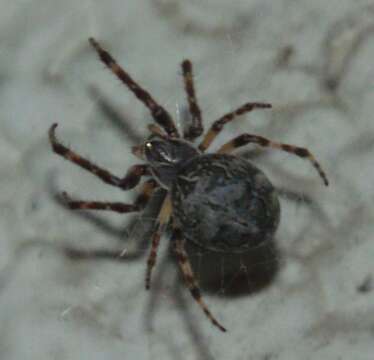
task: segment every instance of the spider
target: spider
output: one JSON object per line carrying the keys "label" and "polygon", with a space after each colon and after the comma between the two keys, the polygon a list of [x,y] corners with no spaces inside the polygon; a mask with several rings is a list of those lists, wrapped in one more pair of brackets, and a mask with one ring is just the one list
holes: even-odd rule
{"label": "spider", "polygon": [[133,147],[131,152],[145,163],[132,165],[124,177],[118,177],[88,160],[62,144],[56,137],[56,123],[52,125],[49,131],[49,138],[53,151],[67,160],[92,173],[106,183],[124,190],[134,189],[143,177],[149,177],[142,185],[141,191],[134,203],[87,201],[71,199],[64,191],[65,204],[71,209],[106,210],[122,213],[139,212],[143,210],[157,190],[164,189],[166,193],[155,223],[151,238],[151,247],[147,262],[145,281],[146,290],[150,288],[152,271],[155,265],[160,238],[167,229],[172,228],[171,242],[185,283],[191,294],[212,324],[225,333],[226,330],[213,315],[204,301],[185,249],[185,241],[192,241],[203,249],[225,253],[242,253],[273,236],[278,226],[280,217],[280,208],[276,190],[263,172],[246,159],[231,154],[232,151],[247,144],[252,144],[281,150],[309,160],[318,172],[326,187],[328,183],[326,175],[313,155],[306,148],[276,142],[260,136],[244,133],[223,144],[216,153],[205,153],[225,125],[240,116],[253,110],[271,108],[271,104],[258,102],[247,103],[228,113],[215,121],[203,137],[198,146],[194,146],[194,141],[204,133],[202,117],[195,93],[192,64],[190,60],[185,60],[181,63],[185,91],[187,96],[191,120],[181,136],[169,113],[144,89],[134,81],[131,77],[95,39],[90,38],[89,42],[96,51],[100,59],[128,88],[149,110],[155,123],[151,123],[148,127],[150,134],[143,144]]}

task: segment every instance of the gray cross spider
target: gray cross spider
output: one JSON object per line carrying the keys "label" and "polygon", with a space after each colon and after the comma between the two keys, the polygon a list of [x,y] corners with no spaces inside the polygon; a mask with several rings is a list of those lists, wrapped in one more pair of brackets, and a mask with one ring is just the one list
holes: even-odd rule
{"label": "gray cross spider", "polygon": [[150,135],[142,144],[132,149],[133,154],[142,159],[146,163],[132,166],[124,177],[118,177],[103,169],[74,152],[57,140],[55,133],[57,124],[53,124],[49,131],[49,138],[54,152],[97,176],[106,183],[124,190],[133,189],[144,175],[150,177],[142,186],[141,192],[133,204],[127,204],[120,202],[105,202],[73,200],[63,193],[69,209],[108,210],[123,213],[143,211],[156,189],[163,189],[167,191],[157,218],[151,238],[151,249],[148,257],[145,283],[146,289],[150,288],[152,270],[156,262],[157,252],[161,236],[169,226],[172,230],[171,240],[178,263],[189,291],[211,322],[222,331],[226,331],[209,310],[203,299],[184,247],[185,241],[191,241],[205,249],[227,253],[233,252],[238,253],[245,252],[253,246],[272,237],[278,226],[280,215],[280,207],[276,191],[264,173],[246,159],[230,154],[235,149],[250,143],[285,151],[309,160],[318,172],[325,185],[328,185],[327,177],[319,164],[311,153],[305,148],[275,142],[258,135],[244,133],[227,142],[215,153],[206,154],[205,152],[224,126],[240,115],[256,109],[270,108],[271,104],[255,102],[245,104],[215,121],[197,147],[192,143],[203,133],[202,115],[196,99],[193,78],[192,63],[188,59],[182,62],[183,79],[191,117],[191,123],[181,136],[170,115],[150,94],[136,83],[130,76],[95,39],[89,38],[90,43],[96,51],[101,60],[149,110],[156,124],[149,124]]}

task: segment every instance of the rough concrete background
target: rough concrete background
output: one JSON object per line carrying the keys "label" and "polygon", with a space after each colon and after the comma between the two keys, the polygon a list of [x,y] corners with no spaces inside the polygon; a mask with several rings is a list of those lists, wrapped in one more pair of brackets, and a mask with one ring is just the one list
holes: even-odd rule
{"label": "rough concrete background", "polygon": [[[213,1],[144,0],[118,1],[2,1],[0,19],[0,235],[0,359],[7,359],[260,359],[343,359],[368,360],[374,357],[374,293],[373,189],[374,2],[366,0],[266,1],[261,0]],[[146,109],[104,67],[86,41],[89,36],[96,36],[130,73],[170,111],[180,126],[185,102],[179,66],[182,59],[189,58],[194,62],[196,87],[206,126],[224,113],[248,101],[267,101],[275,104],[272,111],[259,111],[230,124],[212,148],[243,131],[257,133],[279,141],[306,146],[315,154],[328,174],[331,185],[326,189],[309,163],[289,155],[268,151],[258,158],[258,164],[278,186],[305,195],[299,200],[282,200],[283,212],[273,262],[282,259],[276,278],[262,291],[238,297],[207,293],[206,300],[213,312],[230,331],[221,335],[207,320],[178,281],[176,265],[167,261],[167,237],[161,249],[154,290],[148,293],[144,290],[145,249],[139,259],[127,263],[95,260],[75,261],[66,257],[62,250],[67,244],[85,249],[109,249],[128,252],[137,244],[134,238],[112,228],[124,229],[124,216],[106,213],[98,219],[70,213],[57,204],[51,193],[64,190],[77,197],[99,200],[129,201],[132,197],[109,186],[51,153],[46,132],[53,122],[59,122],[58,135],[62,141],[120,176],[136,161],[121,133],[97,106],[104,98],[143,135],[151,119]],[[211,267],[223,279],[225,260],[221,259]],[[245,274],[252,264],[243,262],[240,268]],[[99,220],[108,222],[106,230],[98,225]]]}

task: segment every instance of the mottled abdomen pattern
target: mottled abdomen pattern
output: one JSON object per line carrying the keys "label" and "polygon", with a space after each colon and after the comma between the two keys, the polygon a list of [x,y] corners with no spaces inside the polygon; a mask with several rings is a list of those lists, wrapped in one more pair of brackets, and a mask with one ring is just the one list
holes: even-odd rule
{"label": "mottled abdomen pattern", "polygon": [[246,160],[236,156],[221,154],[208,154],[198,156],[189,161],[179,170],[177,178],[172,187],[173,215],[175,223],[181,228],[186,240],[191,241],[206,249],[223,252],[244,252],[271,238],[276,230],[279,222],[280,214],[280,208],[278,199],[275,189],[263,172]]}

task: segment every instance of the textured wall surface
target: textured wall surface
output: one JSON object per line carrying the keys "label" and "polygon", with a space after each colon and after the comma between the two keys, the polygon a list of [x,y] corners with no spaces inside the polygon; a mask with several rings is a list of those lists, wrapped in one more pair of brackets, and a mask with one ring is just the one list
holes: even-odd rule
{"label": "textured wall surface", "polygon": [[[0,359],[251,359],[321,359],[368,360],[374,358],[374,297],[373,184],[374,110],[374,3],[368,0],[294,1],[239,0],[234,2],[205,0],[195,1],[162,0],[10,1],[0,0]],[[86,39],[95,36],[130,73],[170,111],[179,126],[183,123],[186,106],[180,67],[181,59],[190,58],[194,64],[196,88],[206,127],[219,116],[248,101],[267,101],[273,104],[273,110],[257,111],[230,124],[212,146],[212,150],[240,132],[253,132],[279,141],[307,147],[321,163],[331,182],[326,189],[309,162],[272,150],[252,159],[287,196],[282,198],[282,218],[275,245],[264,261],[255,256],[233,258],[215,257],[191,249],[198,279],[211,278],[220,285],[203,292],[211,310],[230,331],[225,335],[213,328],[182,285],[176,265],[168,258],[168,237],[163,238],[152,290],[145,292],[144,281],[147,247],[142,243],[138,256],[128,261],[121,261],[135,250],[140,240],[135,235],[147,225],[147,218],[140,219],[131,230],[126,229],[128,215],[71,213],[58,204],[54,195],[64,190],[76,198],[98,200],[131,201],[134,191],[125,193],[102,183],[93,176],[52,154],[46,133],[52,123],[59,122],[57,134],[64,143],[119,176],[138,161],[131,153],[132,138],[146,135],[146,125],[152,121],[148,111],[100,62]],[[64,251],[68,246],[88,250],[97,249],[99,258],[79,261],[68,257]],[[134,136],[124,133],[117,117],[132,124]],[[255,284],[267,270],[274,273],[263,287]],[[105,260],[104,248],[118,254],[116,261]],[[235,296],[229,290],[236,286]]]}

